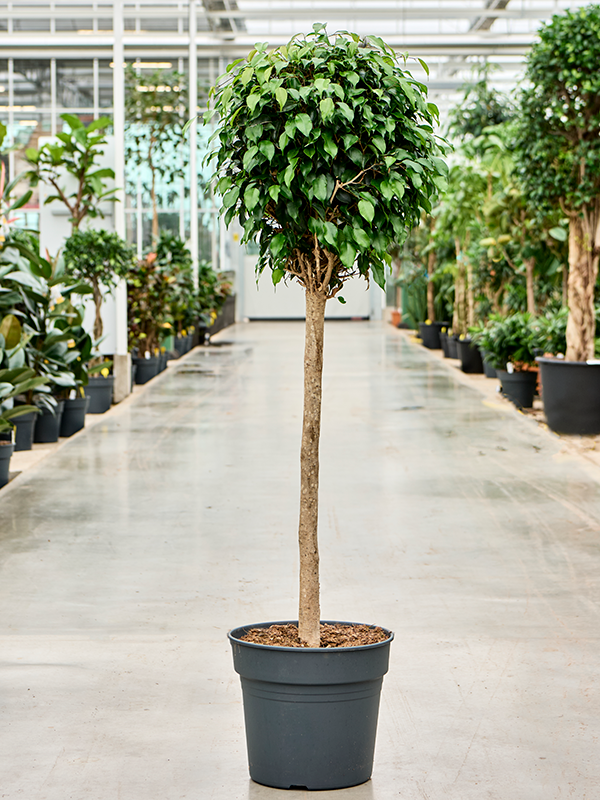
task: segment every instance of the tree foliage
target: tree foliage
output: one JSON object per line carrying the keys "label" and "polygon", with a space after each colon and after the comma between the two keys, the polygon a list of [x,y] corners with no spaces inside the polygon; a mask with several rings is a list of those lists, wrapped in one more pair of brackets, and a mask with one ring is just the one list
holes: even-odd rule
{"label": "tree foliage", "polygon": [[600,5],[592,5],[556,16],[540,32],[540,41],[531,49],[526,75],[532,85],[521,93],[516,151],[520,168],[520,177],[533,204],[555,207],[561,201],[571,211],[594,201],[600,194]]}
{"label": "tree foliage", "polygon": [[395,52],[376,36],[362,40],[355,34],[339,33],[330,38],[323,25],[314,25],[314,32],[271,51],[261,44],[245,59],[234,63],[216,91],[213,111],[219,114],[216,172],[227,224],[237,215],[244,228],[244,241],[259,239],[259,272],[270,268],[275,285],[286,275],[313,290],[302,264],[306,260],[324,265],[318,282],[325,283],[328,297],[336,295],[348,277],[371,275],[383,287],[390,242],[403,242],[411,228],[418,223],[422,208],[430,212],[432,200],[445,185],[446,166],[441,157],[444,149],[432,131],[439,114],[435,105],[426,102],[426,88],[401,67]]}
{"label": "tree foliage", "polygon": [[[106,189],[106,179],[115,179],[114,171],[110,168],[99,168],[97,160],[103,154],[106,141],[104,130],[113,123],[108,116],[92,121],[87,127],[73,114],[62,114],[61,117],[67,124],[70,130],[57,133],[58,142],[49,142],[38,149],[28,148],[25,153],[28,162],[32,168],[24,174],[29,180],[31,185],[35,186],[41,181],[49,185],[54,192],[45,199],[45,205],[58,200],[64,204],[69,211],[73,230],[77,229],[85,217],[105,217],[99,204],[109,199],[114,201],[115,188]],[[76,181],[76,188],[71,192],[65,182],[65,173]]]}

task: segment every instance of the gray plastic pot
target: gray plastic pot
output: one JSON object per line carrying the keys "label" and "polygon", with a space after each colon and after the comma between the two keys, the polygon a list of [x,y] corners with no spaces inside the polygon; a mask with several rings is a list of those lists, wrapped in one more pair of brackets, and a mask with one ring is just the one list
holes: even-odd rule
{"label": "gray plastic pot", "polygon": [[62,416],[64,408],[64,400],[59,400],[53,410],[53,412],[45,408],[41,409],[42,413],[38,415],[35,423],[34,434],[34,443],[53,443],[58,441]]}
{"label": "gray plastic pot", "polygon": [[585,435],[596,435],[600,433],[600,364],[590,364],[583,362],[574,362],[556,358],[540,357],[535,360],[540,364],[543,402],[548,426],[554,431],[559,433]]}
{"label": "gray plastic pot", "polygon": [[148,358],[134,358],[133,361],[136,367],[136,371],[135,380],[137,385],[142,385],[146,383],[157,375],[159,371],[159,357],[154,357]]}
{"label": "gray plastic pot", "polygon": [[509,373],[503,370],[496,370],[496,372],[501,384],[503,394],[519,408],[532,408],[536,389],[538,373],[531,371]]}
{"label": "gray plastic pot", "polygon": [[83,389],[90,400],[87,413],[97,414],[98,413],[104,413],[110,409],[112,400],[114,381],[114,376],[110,375],[106,377],[102,376],[90,376],[88,385]]}
{"label": "gray plastic pot", "polygon": [[232,646],[234,667],[241,677],[250,777],[258,783],[277,788],[304,788],[312,791],[345,788],[363,783],[371,777],[380,695],[383,678],[388,669],[390,645],[394,635],[388,630],[389,638],[377,644],[346,648],[301,648],[265,646],[242,641],[241,637],[251,628],[290,623],[286,621],[261,623],[237,628],[227,634]]}
{"label": "gray plastic pot", "polygon": [[34,411],[11,420],[15,425],[15,451],[32,450],[35,425],[38,413]]}
{"label": "gray plastic pot", "polygon": [[64,408],[61,420],[60,433],[60,437],[69,437],[85,427],[85,415],[89,406],[90,401],[89,397],[78,398],[64,400]]}
{"label": "gray plastic pot", "polygon": [[484,370],[481,354],[477,345],[472,343],[472,339],[457,340],[457,352],[461,362],[461,368],[464,373],[473,374],[482,374]]}
{"label": "gray plastic pot", "polygon": [[15,448],[14,444],[10,442],[0,441],[0,487],[5,486],[8,482],[9,478],[10,462],[11,457]]}

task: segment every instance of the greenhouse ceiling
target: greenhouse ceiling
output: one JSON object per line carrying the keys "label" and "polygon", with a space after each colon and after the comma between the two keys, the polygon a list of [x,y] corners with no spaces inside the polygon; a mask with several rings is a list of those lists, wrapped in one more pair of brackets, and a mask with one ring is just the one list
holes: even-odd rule
{"label": "greenhouse ceiling", "polygon": [[[267,41],[273,45],[281,44],[297,33],[311,30],[313,22],[326,22],[330,31],[345,29],[364,35],[379,35],[397,49],[426,59],[431,68],[430,90],[437,95],[451,94],[470,76],[473,62],[487,60],[499,65],[493,80],[498,86],[508,88],[518,80],[524,57],[540,24],[555,13],[583,4],[557,0],[374,0],[197,0],[195,7],[198,55],[218,56],[226,60],[245,54],[256,41]],[[0,57],[33,58],[43,53],[51,57],[106,57],[113,50],[113,16],[122,8],[124,59],[168,63],[170,58],[186,58],[189,42],[190,3],[186,0],[23,0],[10,2],[2,0],[0,4]],[[414,73],[422,74],[416,63]]]}

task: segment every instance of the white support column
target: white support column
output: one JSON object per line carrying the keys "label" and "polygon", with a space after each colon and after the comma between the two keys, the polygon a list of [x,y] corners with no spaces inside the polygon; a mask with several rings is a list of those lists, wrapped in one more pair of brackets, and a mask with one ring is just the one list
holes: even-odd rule
{"label": "white support column", "polygon": [[56,62],[56,58],[50,58],[50,78],[51,100],[51,135],[56,137],[57,129],[57,83]]}
{"label": "white support column", "polygon": [[188,71],[189,118],[193,120],[189,129],[189,149],[190,199],[190,249],[194,273],[194,284],[197,289],[198,283],[198,188],[197,165],[197,125],[196,121],[198,102],[197,71],[197,46],[196,42],[197,28],[196,0],[189,0],[189,38]]}
{"label": "white support column", "polygon": [[14,132],[15,128],[14,113],[15,98],[14,95],[14,62],[12,58],[8,58],[8,63],[8,127],[8,140],[5,144],[11,145],[8,156],[9,179],[12,180],[15,176],[15,153],[11,146],[14,144]]}
{"label": "white support column", "polygon": [[[125,205],[124,116],[124,91],[123,0],[113,0],[113,97],[114,165],[116,191],[115,195],[118,201],[114,203],[114,217],[115,233],[126,239]],[[115,289],[116,321],[116,348],[113,371],[115,376],[114,401],[119,402],[131,392],[131,358],[128,352],[127,289],[125,280],[121,280]]]}

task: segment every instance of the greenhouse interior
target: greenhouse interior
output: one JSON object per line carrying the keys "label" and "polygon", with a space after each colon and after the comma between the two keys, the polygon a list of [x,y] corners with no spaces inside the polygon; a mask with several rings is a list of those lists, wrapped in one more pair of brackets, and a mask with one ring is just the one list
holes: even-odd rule
{"label": "greenhouse interior", "polygon": [[2,758],[1,797],[29,800],[262,800],[346,797],[350,800],[590,800],[599,796],[600,535],[600,5],[553,0],[0,0],[0,570]]}

